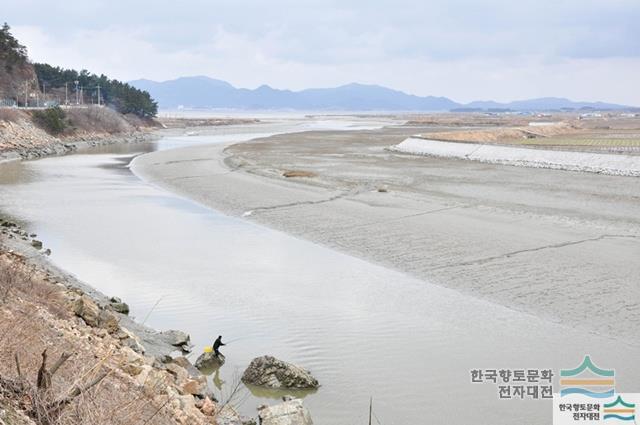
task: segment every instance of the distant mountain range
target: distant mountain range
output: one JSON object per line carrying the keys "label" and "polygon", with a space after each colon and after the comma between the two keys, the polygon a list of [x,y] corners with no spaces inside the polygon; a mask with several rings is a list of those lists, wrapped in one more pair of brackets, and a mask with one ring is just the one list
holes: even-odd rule
{"label": "distant mountain range", "polygon": [[128,82],[135,87],[148,91],[162,109],[171,109],[183,106],[189,108],[205,108],[283,110],[404,111],[474,111],[478,110],[501,111],[538,111],[568,109],[628,109],[628,106],[598,102],[576,102],[562,98],[543,98],[501,103],[490,101],[477,101],[466,104],[457,103],[445,97],[426,96],[422,97],[375,85],[367,85],[354,83],[334,88],[309,89],[297,91],[275,89],[265,85],[252,89],[237,88],[226,82],[203,76],[194,76],[159,82],[143,79]]}

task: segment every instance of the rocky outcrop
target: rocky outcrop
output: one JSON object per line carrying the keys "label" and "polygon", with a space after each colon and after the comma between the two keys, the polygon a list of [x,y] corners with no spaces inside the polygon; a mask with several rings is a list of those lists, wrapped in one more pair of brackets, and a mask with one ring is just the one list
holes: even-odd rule
{"label": "rocky outcrop", "polygon": [[198,357],[195,363],[195,367],[200,370],[214,369],[219,367],[223,365],[225,361],[224,355],[216,356],[214,352],[205,352]]}
{"label": "rocky outcrop", "polygon": [[164,331],[159,334],[159,338],[168,344],[172,346],[177,347],[186,352],[190,352],[191,350],[190,336],[184,332],[177,330],[167,330],[169,331]]}
{"label": "rocky outcrop", "polygon": [[297,389],[311,389],[319,387],[318,381],[306,370],[300,367],[277,359],[271,356],[263,356],[254,359],[245,371],[242,377],[242,381],[246,384],[250,384],[270,388]]}
{"label": "rocky outcrop", "polygon": [[97,327],[105,329],[110,333],[116,333],[119,329],[119,320],[112,312],[101,309],[92,299],[85,295],[82,295],[76,299],[73,305],[73,311],[76,315],[84,320],[86,324],[92,327]]}
{"label": "rocky outcrop", "polygon": [[153,135],[129,127],[126,131],[118,132],[92,131],[76,131],[72,134],[58,137],[52,136],[32,122],[30,114],[19,110],[19,118],[15,121],[0,120],[0,162],[11,160],[43,158],[47,156],[67,154],[80,148],[118,143],[135,143],[150,139]]}
{"label": "rocky outcrop", "polygon": [[98,327],[99,323],[100,309],[96,303],[87,296],[80,296],[75,302],[73,306],[73,310],[76,315],[84,320],[87,325],[94,327]]}
{"label": "rocky outcrop", "polygon": [[172,362],[180,366],[186,370],[189,376],[193,378],[201,375],[200,371],[191,363],[189,359],[183,356],[182,356],[172,359]]}
{"label": "rocky outcrop", "polygon": [[258,413],[261,425],[314,425],[308,410],[304,407],[301,399],[285,398],[283,403],[272,406],[263,405],[258,408]]}
{"label": "rocky outcrop", "polygon": [[128,315],[130,311],[128,304],[124,303],[120,298],[116,297],[112,297],[109,301],[109,306],[115,311],[121,314]]}

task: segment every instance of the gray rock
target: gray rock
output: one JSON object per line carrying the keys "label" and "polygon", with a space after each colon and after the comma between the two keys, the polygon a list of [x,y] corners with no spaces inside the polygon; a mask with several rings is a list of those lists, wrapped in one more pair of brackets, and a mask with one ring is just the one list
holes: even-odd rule
{"label": "gray rock", "polygon": [[160,338],[169,344],[176,347],[180,347],[184,345],[190,345],[190,336],[182,331],[174,330],[167,330],[169,331],[164,331],[160,333]]}
{"label": "gray rock", "polygon": [[127,304],[123,302],[116,302],[110,301],[110,307],[115,311],[122,314],[128,315],[130,311],[128,304]]}
{"label": "gray rock", "polygon": [[191,378],[195,378],[201,376],[201,374],[199,370],[191,363],[189,359],[183,356],[181,356],[173,359],[172,358],[172,362],[180,366],[186,370]]}
{"label": "gray rock", "polygon": [[43,245],[44,244],[40,241],[35,239],[33,241],[32,239],[31,245],[35,248],[39,250],[40,249],[42,249]]}
{"label": "gray rock", "polygon": [[93,327],[97,327],[99,323],[100,310],[97,304],[92,300],[88,297],[83,295],[76,300],[73,306],[73,310],[76,315],[84,320],[86,324]]}
{"label": "gray rock", "polygon": [[277,405],[271,406],[260,406],[258,409],[258,413],[261,425],[314,425],[308,410],[303,405],[302,400],[298,399],[291,399]]}
{"label": "gray rock", "polygon": [[202,376],[196,378],[189,378],[184,382],[180,384],[179,391],[183,394],[189,394],[196,397],[201,398],[205,398],[207,395],[207,382],[206,377]]}
{"label": "gray rock", "polygon": [[99,315],[99,319],[98,324],[99,327],[107,330],[111,334],[116,333],[119,329],[119,321],[117,316],[110,311],[102,310]]}
{"label": "gray rock", "polygon": [[215,421],[216,425],[247,425],[250,423],[248,419],[242,417],[234,408],[227,404],[220,411],[216,413],[215,417]]}
{"label": "gray rock", "polygon": [[318,381],[306,370],[300,367],[277,359],[271,356],[263,356],[253,359],[252,361],[242,376],[242,381],[246,384],[250,384],[269,388],[298,389],[310,389],[319,387]]}
{"label": "gray rock", "polygon": [[92,327],[97,327],[105,329],[111,334],[116,333],[119,329],[119,320],[113,313],[105,310],[101,310],[99,306],[89,297],[84,294],[76,299],[73,305],[73,312],[79,317],[83,319],[86,324]]}
{"label": "gray rock", "polygon": [[218,357],[212,352],[205,352],[198,357],[195,363],[195,367],[200,370],[213,369],[221,366],[225,363],[225,358],[222,354]]}

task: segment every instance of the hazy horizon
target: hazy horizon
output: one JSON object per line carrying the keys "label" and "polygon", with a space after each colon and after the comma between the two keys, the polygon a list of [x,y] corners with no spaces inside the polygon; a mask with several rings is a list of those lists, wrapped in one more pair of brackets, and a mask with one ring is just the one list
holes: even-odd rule
{"label": "hazy horizon", "polygon": [[[352,85],[368,85],[380,87],[398,91],[408,95],[427,96],[435,96],[430,94],[422,95],[418,95],[409,91],[406,91],[382,84],[370,83],[364,83],[357,81],[353,81],[339,85],[329,86],[315,86],[305,87],[294,90],[286,88],[275,87],[269,84],[265,83],[250,87],[240,86],[233,84],[230,82],[213,76],[201,75],[184,75],[173,78],[156,80],[144,78],[128,80],[128,82],[133,82],[145,80],[158,83],[164,83],[182,79],[199,78],[204,78],[224,82],[230,84],[237,89],[245,89],[254,90],[259,88],[265,86],[278,90],[289,90],[294,92],[298,92],[306,90],[329,89]],[[538,98],[519,98],[507,99],[503,101],[498,101],[492,98],[474,99],[469,102],[461,102],[446,95],[437,96],[447,98],[464,106],[467,104],[475,102],[488,102],[507,103],[537,99]],[[539,98],[565,98],[576,103],[583,102],[591,102],[614,103],[616,102],[608,102],[597,99],[590,100],[579,98],[567,98],[563,96],[545,96]],[[638,105],[632,104],[621,105],[635,108],[640,107],[640,102]]]}
{"label": "hazy horizon", "polygon": [[486,0],[481,3],[468,0],[415,2],[405,1],[320,1],[294,2],[289,0],[224,2],[213,3],[202,0],[190,0],[178,6],[165,2],[82,1],[74,0],[53,4],[39,0],[7,0],[3,6],[3,19],[7,21],[34,61],[94,72],[129,81],[143,78],[158,81],[199,74],[226,81],[237,87],[255,88],[265,83],[273,88],[296,90],[313,87],[336,87],[354,82],[378,85],[421,96],[444,96],[461,103],[477,100],[509,101],[543,97],[562,97],[580,101],[598,101],[640,106],[640,91],[628,89],[640,71],[640,25],[640,2],[628,0],[604,2],[569,0],[508,2],[501,0]]}

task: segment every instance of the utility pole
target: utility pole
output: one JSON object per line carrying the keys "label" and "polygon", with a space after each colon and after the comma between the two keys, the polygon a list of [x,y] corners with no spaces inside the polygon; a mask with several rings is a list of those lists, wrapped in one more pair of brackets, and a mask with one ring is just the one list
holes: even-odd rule
{"label": "utility pole", "polygon": [[68,105],[68,82],[65,82],[65,105]]}
{"label": "utility pole", "polygon": [[75,86],[75,90],[76,104],[77,106],[79,103],[79,96],[78,87],[79,81],[77,80],[74,81]]}
{"label": "utility pole", "polygon": [[25,81],[25,101],[24,106],[25,108],[28,107],[28,91],[29,85],[28,81]]}
{"label": "utility pole", "polygon": [[80,104],[82,105],[84,101],[83,86],[80,86]]}
{"label": "utility pole", "polygon": [[369,418],[368,425],[371,425],[372,423],[372,398],[371,396],[370,401]]}
{"label": "utility pole", "polygon": [[97,103],[98,101],[98,106],[102,105],[101,104],[100,95],[100,86],[98,83],[97,88],[97,96],[98,98]]}

